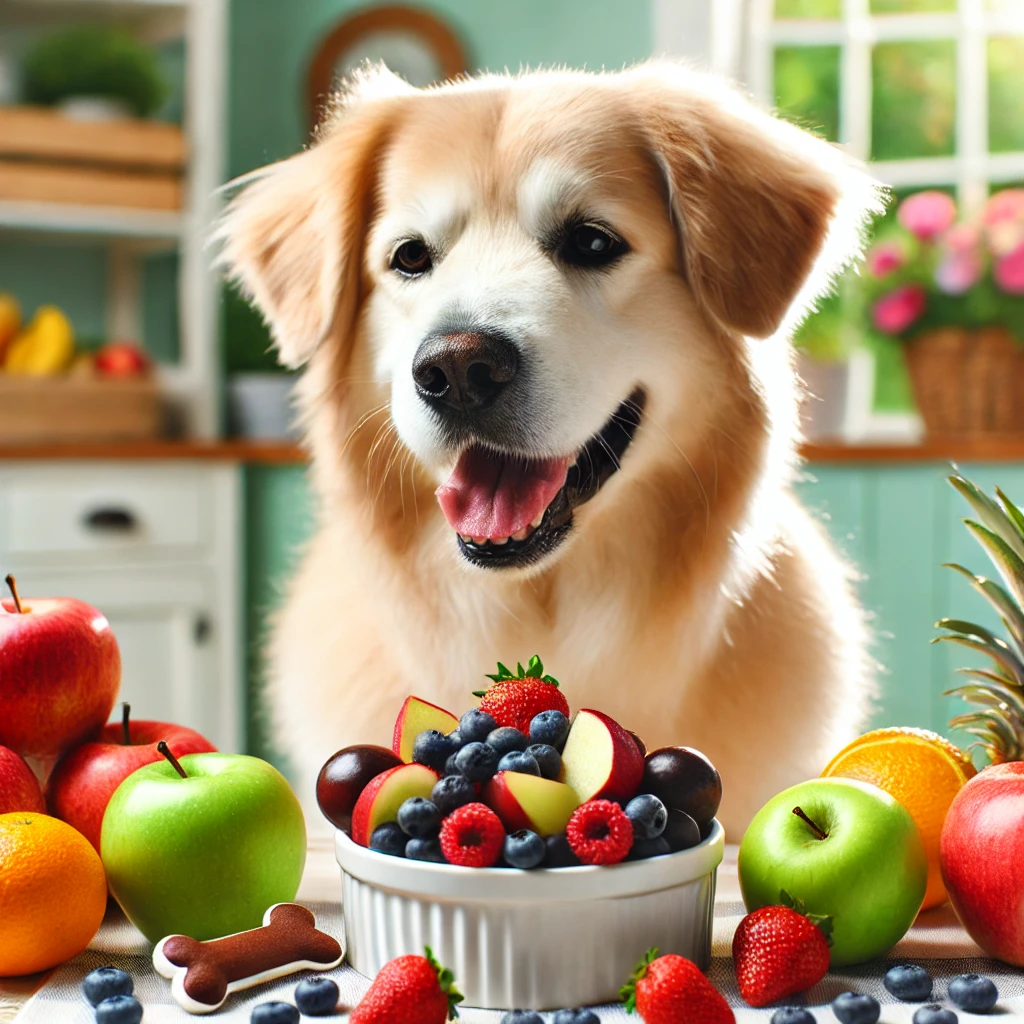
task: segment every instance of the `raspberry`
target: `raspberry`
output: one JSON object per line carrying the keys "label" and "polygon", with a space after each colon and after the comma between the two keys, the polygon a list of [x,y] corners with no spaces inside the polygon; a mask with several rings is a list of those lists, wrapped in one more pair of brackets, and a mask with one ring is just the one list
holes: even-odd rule
{"label": "raspberry", "polygon": [[498,816],[487,806],[476,801],[457,808],[443,821],[440,834],[442,852],[451,864],[481,868],[493,866],[501,855],[505,838],[505,830]]}
{"label": "raspberry", "polygon": [[570,847],[583,864],[600,865],[614,864],[624,860],[632,847],[634,835],[632,822],[619,805],[611,801],[598,799],[589,801],[579,806],[572,815],[566,827],[566,834]]}

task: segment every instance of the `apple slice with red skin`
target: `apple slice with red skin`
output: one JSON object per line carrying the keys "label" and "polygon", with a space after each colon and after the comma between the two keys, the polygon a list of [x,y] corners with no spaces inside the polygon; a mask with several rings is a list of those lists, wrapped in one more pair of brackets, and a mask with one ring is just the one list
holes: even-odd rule
{"label": "apple slice with red skin", "polygon": [[0,746],[0,814],[15,812],[45,812],[46,806],[38,780],[25,761],[14,751],[4,746]]}
{"label": "apple slice with red skin", "polygon": [[409,696],[404,703],[395,724],[393,736],[392,748],[405,764],[413,761],[413,746],[418,733],[429,730],[438,730],[446,735],[457,728],[459,721],[457,717],[437,706],[414,696]]}
{"label": "apple slice with red skin", "polygon": [[644,759],[632,735],[610,717],[601,712],[582,708],[575,717],[562,753],[564,780],[576,793],[581,803],[593,799],[628,800],[637,793],[644,772]]}
{"label": "apple slice with red skin", "polygon": [[429,798],[439,776],[431,769],[416,763],[400,764],[372,778],[363,789],[352,811],[351,837],[359,845],[367,847],[374,830],[383,823],[396,820],[398,809],[405,800],[415,796]]}
{"label": "apple slice with red skin", "polygon": [[580,802],[575,790],[563,783],[524,773],[503,771],[496,774],[485,786],[481,798],[501,819],[509,833],[528,828],[543,837],[563,833],[570,817]]}

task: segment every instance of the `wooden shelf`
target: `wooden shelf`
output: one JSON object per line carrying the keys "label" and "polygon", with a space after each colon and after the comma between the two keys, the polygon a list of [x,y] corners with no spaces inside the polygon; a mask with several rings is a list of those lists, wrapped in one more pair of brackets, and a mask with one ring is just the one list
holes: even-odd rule
{"label": "wooden shelf", "polygon": [[102,238],[136,238],[177,243],[183,235],[184,217],[179,212],[142,210],[126,208],[6,200],[0,202],[0,229]]}
{"label": "wooden shelf", "polygon": [[925,439],[922,443],[911,445],[848,445],[840,443],[828,444],[822,443],[805,445],[801,453],[809,463],[849,463],[994,462],[1024,461],[1024,437],[995,437],[990,439]]}

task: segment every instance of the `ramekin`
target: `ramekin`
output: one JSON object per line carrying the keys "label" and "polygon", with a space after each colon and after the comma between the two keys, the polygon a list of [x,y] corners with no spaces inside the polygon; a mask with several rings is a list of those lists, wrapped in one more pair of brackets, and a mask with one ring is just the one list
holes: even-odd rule
{"label": "ramekin", "polygon": [[531,870],[479,869],[406,860],[377,853],[357,845],[343,832],[336,833],[336,856],[342,872],[344,917],[348,960],[359,973],[372,978],[386,962],[402,954],[421,953],[428,944],[443,964],[452,969],[468,1006],[493,1009],[524,1008],[543,1010],[616,1001],[618,991],[648,947],[682,955],[707,968],[710,957],[716,872],[724,852],[724,832],[717,820],[708,838],[697,847],[674,854],[611,866]]}

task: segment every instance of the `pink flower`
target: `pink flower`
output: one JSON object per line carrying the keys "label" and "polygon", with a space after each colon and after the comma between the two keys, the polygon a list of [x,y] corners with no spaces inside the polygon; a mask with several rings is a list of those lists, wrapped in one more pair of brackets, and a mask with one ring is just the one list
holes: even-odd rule
{"label": "pink flower", "polygon": [[906,260],[901,246],[896,241],[878,242],[867,252],[866,263],[868,272],[877,279],[883,279],[901,267]]}
{"label": "pink flower", "polygon": [[873,321],[875,328],[886,334],[897,335],[909,328],[924,312],[926,305],[926,293],[922,287],[915,285],[905,285],[897,288],[877,301],[873,309]]}
{"label": "pink flower", "polygon": [[990,225],[1002,222],[1024,219],[1024,189],[1017,189],[1011,188],[992,194],[986,203],[982,213],[982,218],[985,223]]}
{"label": "pink flower", "polygon": [[948,229],[954,222],[956,215],[955,202],[946,193],[930,190],[917,193],[904,200],[899,206],[898,217],[900,223],[922,241],[931,241]]}
{"label": "pink flower", "polygon": [[993,275],[997,284],[1001,289],[1009,294],[1018,295],[1024,295],[1024,244],[1023,243],[1007,255],[996,261],[993,270]]}
{"label": "pink flower", "polygon": [[947,294],[958,295],[965,293],[979,281],[983,272],[983,264],[980,256],[974,248],[950,252],[941,262],[935,271],[935,281],[939,289]]}
{"label": "pink flower", "polygon": [[975,223],[961,222],[950,228],[943,241],[945,246],[953,252],[960,252],[977,249],[981,242],[981,231]]}

